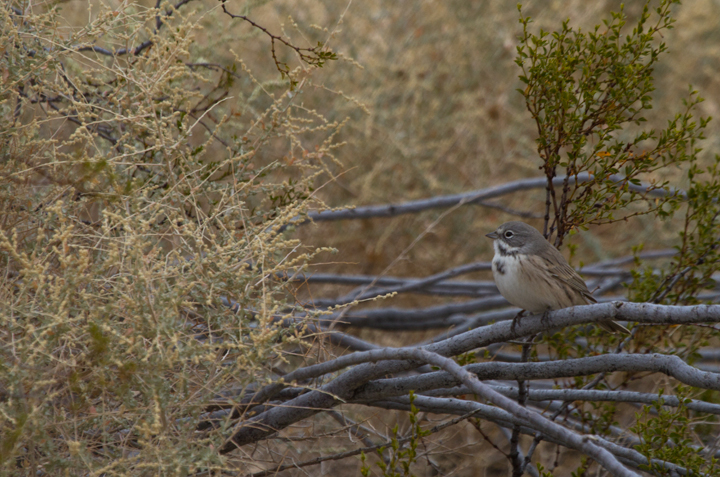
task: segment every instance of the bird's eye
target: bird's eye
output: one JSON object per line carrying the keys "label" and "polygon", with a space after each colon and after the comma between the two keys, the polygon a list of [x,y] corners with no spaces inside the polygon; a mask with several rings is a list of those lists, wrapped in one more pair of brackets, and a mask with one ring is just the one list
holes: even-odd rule
{"label": "bird's eye", "polygon": [[508,231],[505,232],[504,235],[506,238],[510,238],[514,236],[513,232],[508,230]]}

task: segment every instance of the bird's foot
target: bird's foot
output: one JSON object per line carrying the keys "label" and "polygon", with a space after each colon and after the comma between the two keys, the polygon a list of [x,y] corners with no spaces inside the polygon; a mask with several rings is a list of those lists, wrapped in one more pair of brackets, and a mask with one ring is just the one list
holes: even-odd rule
{"label": "bird's foot", "polygon": [[541,317],[541,324],[544,326],[548,326],[549,324],[549,316],[550,310],[546,310]]}
{"label": "bird's foot", "polygon": [[520,320],[523,315],[525,311],[526,310],[521,310],[513,319],[511,323],[511,333],[515,333],[515,329],[517,324],[519,324]]}

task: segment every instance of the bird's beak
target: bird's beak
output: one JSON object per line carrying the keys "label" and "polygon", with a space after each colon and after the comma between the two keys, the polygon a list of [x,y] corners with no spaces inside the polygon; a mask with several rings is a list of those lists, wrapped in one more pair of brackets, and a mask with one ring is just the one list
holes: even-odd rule
{"label": "bird's beak", "polygon": [[494,240],[499,238],[499,237],[496,231],[493,231],[493,232],[486,234],[486,238],[487,237]]}

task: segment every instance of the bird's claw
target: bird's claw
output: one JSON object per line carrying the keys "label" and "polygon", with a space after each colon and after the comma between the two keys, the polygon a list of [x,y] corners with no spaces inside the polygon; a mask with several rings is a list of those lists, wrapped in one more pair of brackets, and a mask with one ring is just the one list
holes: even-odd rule
{"label": "bird's claw", "polygon": [[515,329],[517,324],[519,324],[520,320],[523,315],[525,310],[521,310],[513,319],[511,323],[511,333],[515,333]]}
{"label": "bird's claw", "polygon": [[548,326],[549,322],[549,310],[546,310],[543,314],[541,318],[541,324],[544,326]]}

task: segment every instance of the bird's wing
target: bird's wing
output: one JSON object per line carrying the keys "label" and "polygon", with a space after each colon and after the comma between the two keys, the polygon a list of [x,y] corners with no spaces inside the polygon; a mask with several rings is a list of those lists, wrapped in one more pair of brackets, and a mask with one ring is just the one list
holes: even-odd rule
{"label": "bird's wing", "polygon": [[551,259],[546,259],[547,261],[549,271],[553,277],[575,290],[593,303],[597,302],[596,300],[590,292],[585,282],[575,270],[567,264],[564,258],[558,253],[559,257],[554,257]]}

